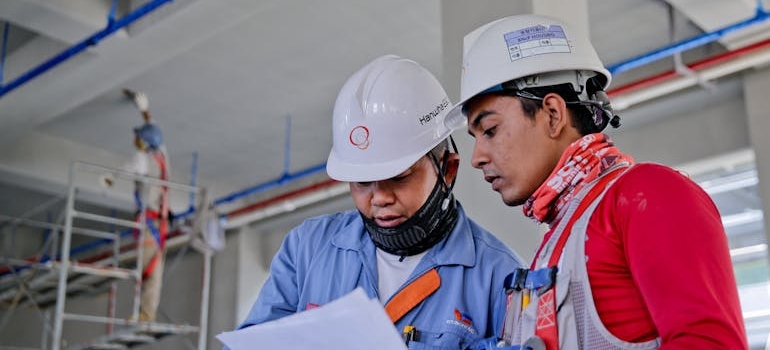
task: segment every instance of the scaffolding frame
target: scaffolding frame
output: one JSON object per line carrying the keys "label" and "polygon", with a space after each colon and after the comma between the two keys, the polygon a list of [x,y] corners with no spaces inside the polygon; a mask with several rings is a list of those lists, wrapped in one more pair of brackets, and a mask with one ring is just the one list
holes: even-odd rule
{"label": "scaffolding frame", "polygon": [[[55,305],[52,319],[43,323],[53,322],[51,329],[46,326],[43,331],[42,347],[46,348],[48,339],[52,350],[62,350],[64,321],[77,321],[107,324],[107,334],[90,343],[66,347],[73,350],[88,349],[126,349],[134,346],[153,342],[165,336],[198,333],[198,350],[205,350],[208,324],[211,264],[214,251],[201,240],[196,238],[197,230],[170,238],[165,249],[187,243],[195,250],[202,254],[203,260],[199,326],[138,321],[142,283],[142,244],[135,244],[135,249],[121,253],[121,233],[74,227],[75,219],[108,224],[142,232],[147,227],[143,211],[138,221],[133,221],[81,211],[76,206],[78,190],[78,175],[83,173],[110,174],[117,179],[140,182],[150,186],[164,186],[168,189],[189,192],[191,200],[197,195],[205,200],[205,189],[198,187],[135,174],[121,170],[83,162],[72,162],[69,167],[68,186],[62,225],[47,223],[21,218],[14,218],[14,223],[53,229],[61,229],[60,242],[56,242],[58,234],[52,235],[51,260],[44,263],[33,261],[5,258],[13,266],[26,265],[30,268],[48,270],[36,283],[42,285],[56,279]],[[111,279],[108,313],[107,317],[70,312],[66,311],[66,301],[70,293],[90,283],[102,284]],[[71,260],[73,233],[113,242],[112,256],[90,264]],[[131,279],[134,284],[131,311],[132,317],[128,319],[114,317],[115,297],[115,279]],[[120,262],[128,260],[135,261],[134,268],[120,268]],[[28,301],[37,305],[37,300],[28,294]],[[19,285],[18,294],[26,287]],[[116,331],[114,325],[125,326]],[[58,259],[56,250],[60,244],[60,250]]]}

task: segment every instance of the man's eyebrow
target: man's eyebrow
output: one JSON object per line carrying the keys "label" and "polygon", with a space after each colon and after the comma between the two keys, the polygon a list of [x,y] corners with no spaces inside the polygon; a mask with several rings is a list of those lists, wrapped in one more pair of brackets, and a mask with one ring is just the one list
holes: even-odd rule
{"label": "man's eyebrow", "polygon": [[[473,119],[470,124],[472,128],[477,128],[479,125],[482,119],[494,113],[493,111],[484,110],[484,111],[479,112]],[[470,132],[470,128],[469,127],[468,133],[472,136],[475,136]]]}

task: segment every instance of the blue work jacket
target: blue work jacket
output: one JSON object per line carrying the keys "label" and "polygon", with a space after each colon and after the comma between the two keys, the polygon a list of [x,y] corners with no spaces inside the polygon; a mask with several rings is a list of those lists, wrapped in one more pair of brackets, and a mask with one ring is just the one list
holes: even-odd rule
{"label": "blue work jacket", "polygon": [[[395,323],[398,333],[409,324],[417,329],[417,339],[408,344],[410,349],[468,349],[483,338],[500,335],[506,307],[506,296],[503,289],[504,277],[518,267],[524,267],[523,261],[496,237],[468,218],[463,209],[458,205],[459,216],[458,221],[451,233],[429,250],[401,288],[431,269],[435,268],[440,276],[440,287]],[[250,312],[238,329],[280,318],[328,302],[343,296],[361,286],[371,298],[379,298],[375,247],[364,227],[362,219],[356,210],[309,218],[288,233],[271,264],[269,276]]]}

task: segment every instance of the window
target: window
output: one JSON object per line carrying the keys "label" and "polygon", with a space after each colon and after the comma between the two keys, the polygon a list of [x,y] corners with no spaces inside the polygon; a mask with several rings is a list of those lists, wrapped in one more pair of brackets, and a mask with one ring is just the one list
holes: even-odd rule
{"label": "window", "polygon": [[747,150],[683,166],[677,168],[687,173],[709,193],[719,209],[729,242],[731,255],[738,286],[742,309],[748,335],[750,348],[763,350],[770,348],[770,265],[768,257],[768,246],[766,230],[764,223],[764,213],[759,192],[759,182],[753,152]]}

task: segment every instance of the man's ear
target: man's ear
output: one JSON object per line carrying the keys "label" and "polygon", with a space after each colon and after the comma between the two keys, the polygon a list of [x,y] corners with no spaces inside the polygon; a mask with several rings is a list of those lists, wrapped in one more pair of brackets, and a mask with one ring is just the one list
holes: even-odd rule
{"label": "man's ear", "polygon": [[457,175],[459,167],[460,161],[460,156],[456,153],[450,153],[446,156],[448,157],[447,167],[445,175],[445,182],[450,185]]}
{"label": "man's ear", "polygon": [[563,98],[559,95],[555,93],[548,93],[543,99],[542,106],[545,113],[547,113],[548,127],[548,132],[549,136],[554,137],[558,136],[567,128],[571,126],[569,110]]}

